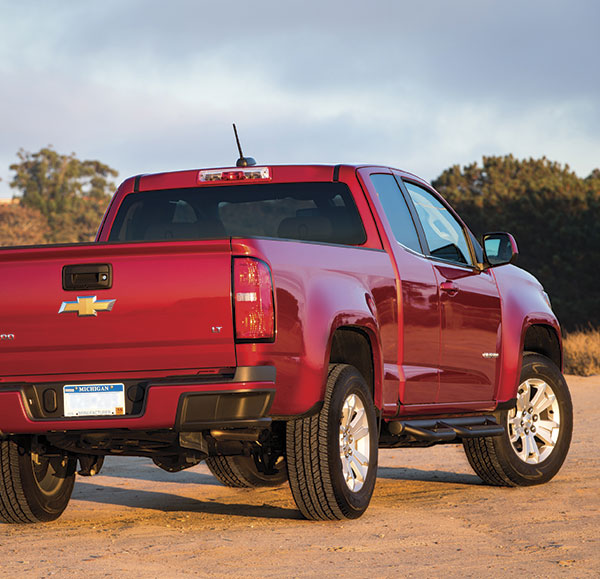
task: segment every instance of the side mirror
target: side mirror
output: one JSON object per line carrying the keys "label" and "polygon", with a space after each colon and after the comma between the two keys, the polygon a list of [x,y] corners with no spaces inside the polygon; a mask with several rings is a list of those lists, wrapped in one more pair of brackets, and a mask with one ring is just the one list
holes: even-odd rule
{"label": "side mirror", "polygon": [[486,262],[492,267],[506,264],[513,263],[518,255],[518,249],[516,241],[511,234],[503,232],[484,233],[483,240],[484,257]]}

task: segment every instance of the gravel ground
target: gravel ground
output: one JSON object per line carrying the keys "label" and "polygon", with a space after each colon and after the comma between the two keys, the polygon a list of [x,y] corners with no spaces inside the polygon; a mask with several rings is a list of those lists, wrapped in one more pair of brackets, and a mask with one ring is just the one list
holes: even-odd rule
{"label": "gravel ground", "polygon": [[78,479],[70,506],[57,522],[42,525],[20,526],[0,525],[0,575],[8,577],[171,577],[190,576],[330,577],[344,575],[379,577],[496,577],[500,575],[600,577],[600,423],[596,415],[600,406],[600,377],[568,377],[575,408],[575,427],[572,448],[563,468],[551,483],[537,487],[511,489],[486,487],[469,467],[460,445],[419,449],[382,450],[375,494],[367,513],[357,521],[320,523],[304,521],[296,508],[287,485],[275,490],[232,490],[219,485],[203,464],[177,474],[165,473],[147,459],[108,458],[100,475]]}

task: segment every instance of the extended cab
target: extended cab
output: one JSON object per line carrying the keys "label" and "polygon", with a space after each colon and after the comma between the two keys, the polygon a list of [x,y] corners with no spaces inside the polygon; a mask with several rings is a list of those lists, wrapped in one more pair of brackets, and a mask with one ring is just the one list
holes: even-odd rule
{"label": "extended cab", "polygon": [[543,289],[534,277],[511,264],[518,253],[514,239],[504,232],[485,235],[482,247],[453,210],[429,184],[414,175],[388,167],[339,165],[335,166],[248,166],[146,175],[124,180],[111,201],[93,244],[0,249],[0,519],[11,524],[55,520],[67,507],[76,475],[96,475],[106,455],[149,456],[164,470],[175,472],[206,460],[211,472],[227,486],[245,487],[289,484],[300,511],[310,519],[356,518],[366,510],[375,487],[378,448],[461,442],[476,473],[488,484],[516,486],[542,483],[555,476],[569,449],[573,411],[562,371],[560,328]]}

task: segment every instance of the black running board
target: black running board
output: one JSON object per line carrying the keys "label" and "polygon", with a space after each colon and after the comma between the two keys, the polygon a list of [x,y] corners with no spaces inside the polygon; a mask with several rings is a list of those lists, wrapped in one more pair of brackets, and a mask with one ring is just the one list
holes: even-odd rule
{"label": "black running board", "polygon": [[462,417],[395,421],[388,423],[388,430],[393,437],[433,444],[454,441],[458,439],[497,436],[504,434],[505,430],[503,426],[499,425],[495,417],[491,415]]}

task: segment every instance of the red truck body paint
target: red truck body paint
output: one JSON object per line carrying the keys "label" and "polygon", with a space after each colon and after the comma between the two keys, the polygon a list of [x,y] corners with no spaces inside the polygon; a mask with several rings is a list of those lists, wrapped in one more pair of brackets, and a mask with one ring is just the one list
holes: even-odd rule
{"label": "red truck body paint", "polygon": [[[322,402],[333,334],[340,328],[358,328],[368,339],[372,353],[374,400],[383,417],[389,420],[405,417],[493,411],[497,404],[514,398],[518,381],[525,333],[533,325],[548,327],[560,345],[559,325],[534,278],[511,264],[491,269],[468,267],[408,251],[396,241],[370,174],[389,174],[418,184],[435,194],[429,185],[415,176],[386,166],[269,166],[269,183],[306,183],[334,181],[348,185],[365,230],[365,241],[359,247],[293,240],[241,237],[194,241],[108,242],[120,205],[127,196],[154,190],[231,185],[232,180],[198,182],[198,170],[148,175],[123,181],[107,210],[94,244],[0,249],[2,330],[16,337],[1,344],[0,365],[0,432],[7,434],[90,428],[172,428],[172,403],[152,385],[143,416],[135,418],[35,420],[27,408],[26,400],[18,392],[22,384],[90,382],[196,376],[199,384],[187,388],[203,390],[202,378],[235,367],[271,366],[276,369],[275,394],[269,415],[280,418],[302,415]],[[275,340],[235,341],[232,298],[232,259],[246,256],[263,261],[271,271],[275,312]],[[65,291],[60,284],[63,265],[111,263],[114,283],[110,289]],[[87,295],[116,301],[111,311],[83,317],[73,313],[58,313],[62,303]],[[484,353],[498,354],[497,358],[483,358]],[[243,387],[264,387],[262,382]],[[239,181],[240,189],[251,181]]]}

